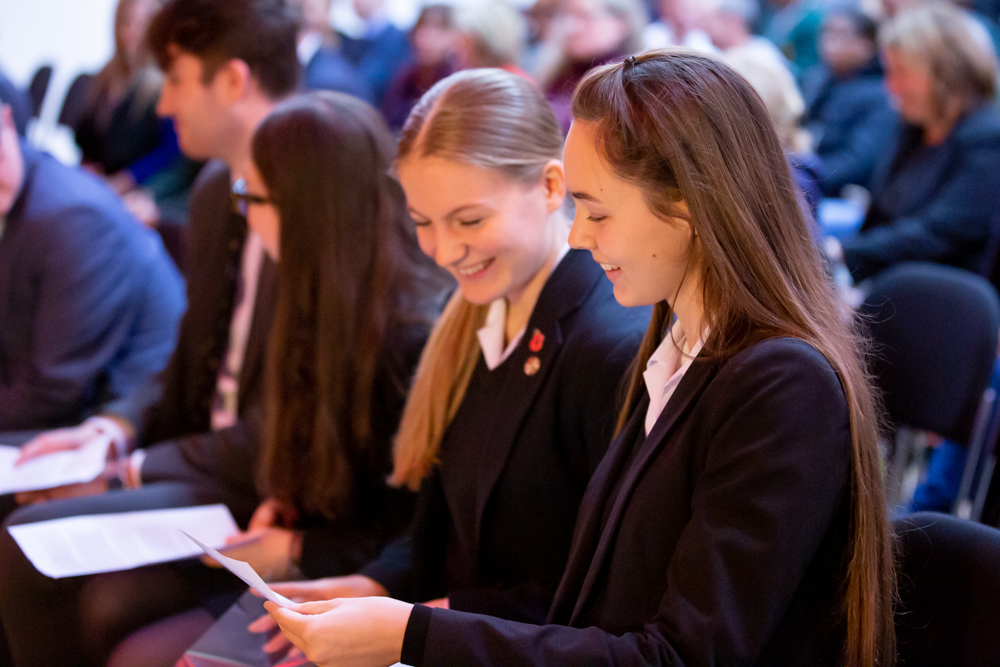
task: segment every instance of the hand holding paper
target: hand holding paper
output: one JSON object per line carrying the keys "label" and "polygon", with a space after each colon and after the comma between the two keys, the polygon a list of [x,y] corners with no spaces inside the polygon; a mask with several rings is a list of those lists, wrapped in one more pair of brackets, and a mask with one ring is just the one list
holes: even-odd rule
{"label": "hand holding paper", "polygon": [[95,479],[104,471],[111,440],[104,435],[93,439],[78,449],[58,451],[17,464],[22,452],[16,447],[0,446],[0,494],[5,494],[48,489],[74,484],[89,482]]}
{"label": "hand holding paper", "polygon": [[295,609],[298,604],[272,591],[250,565],[245,562],[224,556],[216,550],[206,545],[182,530],[185,535],[218,563],[242,580],[266,599],[275,603],[284,608]]}

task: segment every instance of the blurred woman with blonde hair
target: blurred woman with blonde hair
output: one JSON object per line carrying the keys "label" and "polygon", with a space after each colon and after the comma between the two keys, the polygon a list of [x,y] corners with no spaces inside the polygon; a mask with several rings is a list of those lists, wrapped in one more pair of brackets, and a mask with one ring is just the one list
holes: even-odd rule
{"label": "blurred woman with blonde hair", "polygon": [[856,281],[866,279],[897,263],[908,261],[931,261],[976,271],[983,269],[991,224],[1000,209],[1000,114],[995,105],[998,60],[985,27],[969,13],[945,3],[933,3],[900,13],[882,28],[879,40],[886,72],[885,81],[903,122],[894,145],[876,168],[871,182],[872,204],[858,235],[844,241],[841,249],[833,245],[828,250],[834,259],[842,259]]}

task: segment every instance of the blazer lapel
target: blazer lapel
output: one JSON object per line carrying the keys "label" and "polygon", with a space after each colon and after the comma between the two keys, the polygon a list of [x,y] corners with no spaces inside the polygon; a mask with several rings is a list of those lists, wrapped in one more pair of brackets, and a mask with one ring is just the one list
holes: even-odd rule
{"label": "blazer lapel", "polygon": [[[477,550],[480,540],[482,518],[489,498],[503,470],[522,424],[533,404],[535,397],[557,361],[557,354],[562,342],[562,330],[558,320],[578,308],[603,274],[585,251],[570,251],[549,278],[539,297],[521,342],[505,363],[512,365],[501,395],[505,398],[502,409],[498,410],[493,423],[488,425],[489,440],[478,472],[481,482],[478,486],[474,543]],[[536,336],[536,330],[542,337],[540,349],[532,350],[532,341]]]}
{"label": "blazer lapel", "polygon": [[546,623],[568,624],[593,557],[600,534],[600,525],[603,512],[616,479],[624,473],[623,468],[639,436],[644,424],[644,418],[649,402],[648,396],[644,396],[622,431],[614,440],[593,475],[581,502],[575,530],[565,571],[556,593]]}
{"label": "blazer lapel", "polygon": [[569,622],[573,624],[581,613],[616,537],[618,527],[635,486],[655,456],[659,454],[680,419],[686,416],[692,406],[714,375],[717,365],[711,360],[695,359],[662,412],[627,470],[621,472],[625,477],[617,497],[609,500],[614,504],[597,546],[587,574]]}

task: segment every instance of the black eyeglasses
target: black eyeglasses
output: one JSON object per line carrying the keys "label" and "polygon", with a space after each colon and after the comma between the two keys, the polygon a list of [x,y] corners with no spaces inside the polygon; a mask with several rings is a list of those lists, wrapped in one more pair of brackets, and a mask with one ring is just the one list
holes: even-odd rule
{"label": "black eyeglasses", "polygon": [[271,200],[262,196],[248,192],[245,179],[240,178],[234,182],[230,193],[232,205],[235,211],[245,217],[251,204],[261,205],[271,203]]}

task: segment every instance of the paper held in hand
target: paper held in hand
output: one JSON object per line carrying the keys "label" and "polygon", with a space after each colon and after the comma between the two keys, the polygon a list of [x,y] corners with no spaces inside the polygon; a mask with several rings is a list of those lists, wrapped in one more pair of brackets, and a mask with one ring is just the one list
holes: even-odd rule
{"label": "paper held in hand", "polygon": [[22,492],[50,489],[71,484],[90,482],[98,477],[105,468],[109,447],[111,443],[110,438],[103,436],[92,439],[79,449],[55,452],[28,461],[15,467],[15,463],[21,454],[18,447],[0,446],[0,495]]}
{"label": "paper held in hand", "polygon": [[266,599],[286,608],[294,608],[298,604],[271,590],[263,580],[248,563],[224,556],[216,550],[208,546],[186,532],[180,531],[206,553],[213,558],[223,567],[235,575],[260,594]]}
{"label": "paper held in hand", "polygon": [[12,526],[8,530],[24,554],[41,573],[53,578],[58,578],[124,570],[146,565],[183,559],[201,555],[202,550],[185,538],[182,530],[209,544],[222,547],[228,537],[238,534],[239,529],[227,507],[220,504],[204,506],[72,517]]}

